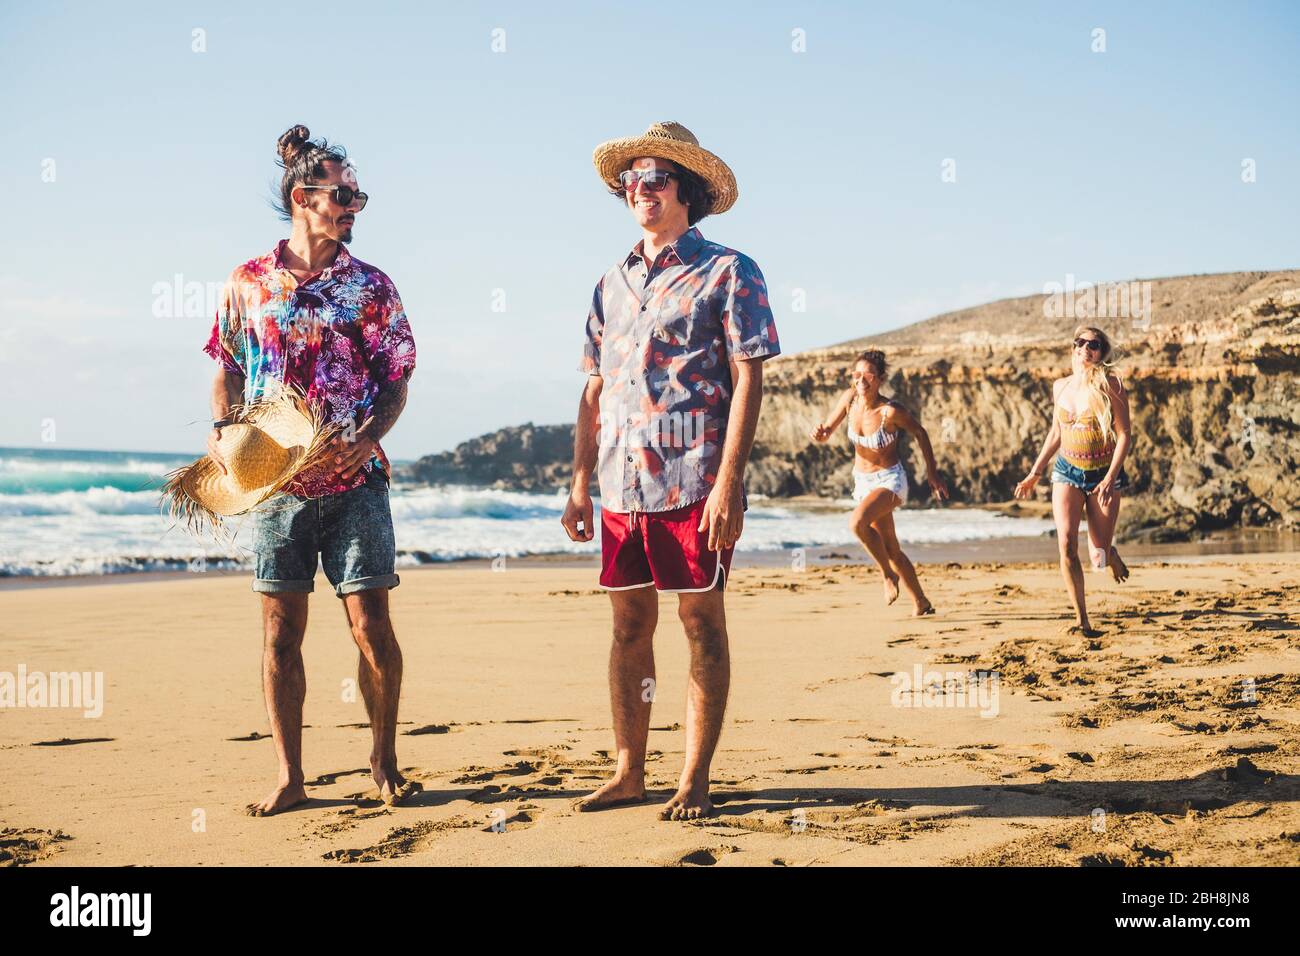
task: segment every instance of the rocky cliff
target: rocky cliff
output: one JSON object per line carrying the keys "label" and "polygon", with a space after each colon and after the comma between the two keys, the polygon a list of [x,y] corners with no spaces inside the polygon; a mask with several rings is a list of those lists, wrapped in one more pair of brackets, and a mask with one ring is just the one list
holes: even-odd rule
{"label": "rocky cliff", "polygon": [[[1180,538],[1193,531],[1244,525],[1300,528],[1300,390],[1300,271],[1180,277],[1133,285],[1133,307],[1147,294],[1150,308],[1137,317],[1096,318],[1096,299],[1040,296],[1000,301],[936,317],[896,331],[770,360],[764,370],[764,407],[746,481],[751,491],[777,496],[812,494],[844,498],[849,491],[852,450],[843,431],[827,445],[812,444],[807,435],[849,383],[851,361],[865,347],[881,348],[889,358],[888,391],[920,415],[934,444],[941,469],[956,500],[974,503],[1006,501],[1036,455],[1050,423],[1052,380],[1068,373],[1070,335],[1080,322],[1101,326],[1113,340],[1118,371],[1130,390],[1135,440],[1126,469],[1133,483],[1122,523],[1127,537]],[[532,490],[565,486],[570,472],[572,426],[528,425],[477,438],[448,453],[423,458],[398,475],[410,481],[477,483]],[[905,440],[901,455],[914,478],[914,500],[922,505],[928,496],[920,454]],[[1101,310],[1112,316],[1118,311],[1113,297]]]}

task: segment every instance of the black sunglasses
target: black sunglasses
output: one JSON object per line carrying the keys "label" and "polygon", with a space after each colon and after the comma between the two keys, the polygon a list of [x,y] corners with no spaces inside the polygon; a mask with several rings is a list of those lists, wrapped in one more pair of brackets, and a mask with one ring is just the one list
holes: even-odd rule
{"label": "black sunglasses", "polygon": [[1075,338],[1073,343],[1075,347],[1085,347],[1090,351],[1095,352],[1099,352],[1102,346],[1101,341],[1094,339]]}
{"label": "black sunglasses", "polygon": [[633,170],[629,169],[620,173],[619,180],[623,188],[630,193],[636,191],[637,181],[642,181],[648,191],[655,192],[662,191],[666,186],[670,178],[676,177],[675,173],[659,170]]}
{"label": "black sunglasses", "polygon": [[303,189],[322,189],[331,190],[331,198],[337,204],[343,207],[349,207],[355,200],[358,204],[358,211],[365,208],[369,196],[364,192],[357,191],[346,185],[323,186],[299,185]]}

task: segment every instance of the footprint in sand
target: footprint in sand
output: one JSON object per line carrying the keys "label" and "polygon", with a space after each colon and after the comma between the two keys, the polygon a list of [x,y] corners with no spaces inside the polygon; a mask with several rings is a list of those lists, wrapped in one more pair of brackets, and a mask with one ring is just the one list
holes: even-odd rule
{"label": "footprint in sand", "polygon": [[58,844],[74,839],[60,829],[52,830],[32,828],[22,829],[6,827],[0,830],[0,867],[14,867],[27,865],[37,861],[48,859],[62,848]]}
{"label": "footprint in sand", "polygon": [[681,866],[714,866],[726,855],[733,853],[742,852],[738,846],[729,845],[713,848],[702,847],[678,856],[672,861],[672,865]]}
{"label": "footprint in sand", "polygon": [[521,804],[514,814],[507,815],[502,808],[495,808],[487,814],[491,822],[486,826],[481,828],[481,832],[487,833],[500,834],[528,829],[535,825],[539,815],[537,806],[533,804]]}
{"label": "footprint in sand", "polygon": [[445,821],[423,821],[410,825],[393,828],[380,842],[368,847],[330,850],[322,855],[322,859],[343,863],[378,862],[400,858],[429,847],[441,833],[451,830],[468,828],[477,825],[472,821],[460,817]]}

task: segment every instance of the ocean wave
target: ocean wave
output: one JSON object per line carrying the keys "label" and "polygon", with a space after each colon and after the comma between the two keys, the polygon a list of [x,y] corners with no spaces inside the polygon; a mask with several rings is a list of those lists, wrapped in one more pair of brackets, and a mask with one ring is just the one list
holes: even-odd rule
{"label": "ocean wave", "polygon": [[177,456],[151,460],[129,457],[100,461],[70,457],[54,459],[31,457],[11,457],[0,454],[0,475],[7,473],[36,474],[58,474],[73,473],[82,474],[129,473],[153,476],[164,473],[172,468],[193,460],[193,457]]}
{"label": "ocean wave", "polygon": [[145,491],[129,491],[110,486],[98,486],[79,491],[40,492],[23,494],[0,494],[0,516],[15,517],[66,515],[84,516],[95,515],[133,515],[158,514],[159,493],[157,489]]}
{"label": "ocean wave", "polygon": [[[251,522],[245,517],[231,526],[238,532],[229,547],[191,537],[158,512],[158,491],[127,491],[112,487],[96,487],[77,492],[0,494],[0,576],[49,576],[190,570],[194,564],[204,568],[251,568]],[[405,488],[397,484],[390,495],[400,567],[462,559],[599,553],[599,542],[570,542],[559,525],[566,494],[533,494],[478,487]],[[746,551],[768,551],[820,546],[857,546],[848,522],[853,503],[847,500],[812,508],[755,500],[745,515],[741,548]],[[978,509],[940,509],[897,511],[894,522],[903,544],[966,541],[999,537],[1038,536],[1051,527],[1050,520],[1012,518]]]}
{"label": "ocean wave", "polygon": [[34,495],[90,491],[97,488],[109,487],[128,492],[146,491],[159,486],[166,473],[194,459],[185,456],[83,452],[8,451],[0,450],[0,495]]}
{"label": "ocean wave", "polygon": [[389,497],[394,520],[416,520],[442,518],[485,518],[503,521],[516,521],[561,516],[568,496],[562,491],[551,494],[526,493],[468,486],[452,486],[405,488],[397,485]]}

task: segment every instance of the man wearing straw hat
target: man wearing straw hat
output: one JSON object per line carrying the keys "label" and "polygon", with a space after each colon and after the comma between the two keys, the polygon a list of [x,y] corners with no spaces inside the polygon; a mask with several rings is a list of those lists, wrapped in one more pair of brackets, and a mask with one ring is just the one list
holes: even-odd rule
{"label": "man wearing straw hat", "polygon": [[347,249],[356,216],[368,200],[341,148],[310,139],[307,127],[295,126],[280,137],[280,212],[291,224],[291,237],[233,271],[206,352],[220,363],[211,398],[214,420],[206,458],[170,477],[166,490],[172,511],[196,528],[253,509],[254,591],[261,593],[264,631],[263,685],[279,766],[279,780],[269,796],[246,807],[251,816],[271,815],[307,801],[301,752],[305,677],[301,648],[318,561],[342,603],[359,652],[359,682],[372,729],[371,769],[381,800],[398,804],[420,788],[399,773],[394,744],[403,662],[389,616],[388,590],[398,584],[388,489],[388,461],[379,443],[402,411],[415,361],[414,340],[397,291],[385,273],[352,257]]}
{"label": "man wearing straw hat", "polygon": [[764,279],[757,265],[744,254],[705,239],[695,224],[707,215],[727,211],[738,198],[732,170],[679,123],[655,123],[641,136],[605,142],[592,156],[603,183],[625,204],[642,233],[641,241],[598,282],[586,325],[586,340],[580,370],[589,374],[577,415],[572,489],[561,523],[573,541],[593,539],[593,505],[587,490],[594,470],[601,493],[602,586],[609,592],[614,617],[609,671],[617,761],[614,779],[575,805],[582,812],[645,801],[644,766],[655,680],[653,645],[660,592],[675,593],[690,652],[685,762],[677,790],[660,812],[661,819],[688,820],[710,815],[709,772],[725,713],[730,674],[723,592],[747,505],[743,478],[761,406],[762,360],[781,351]]}

